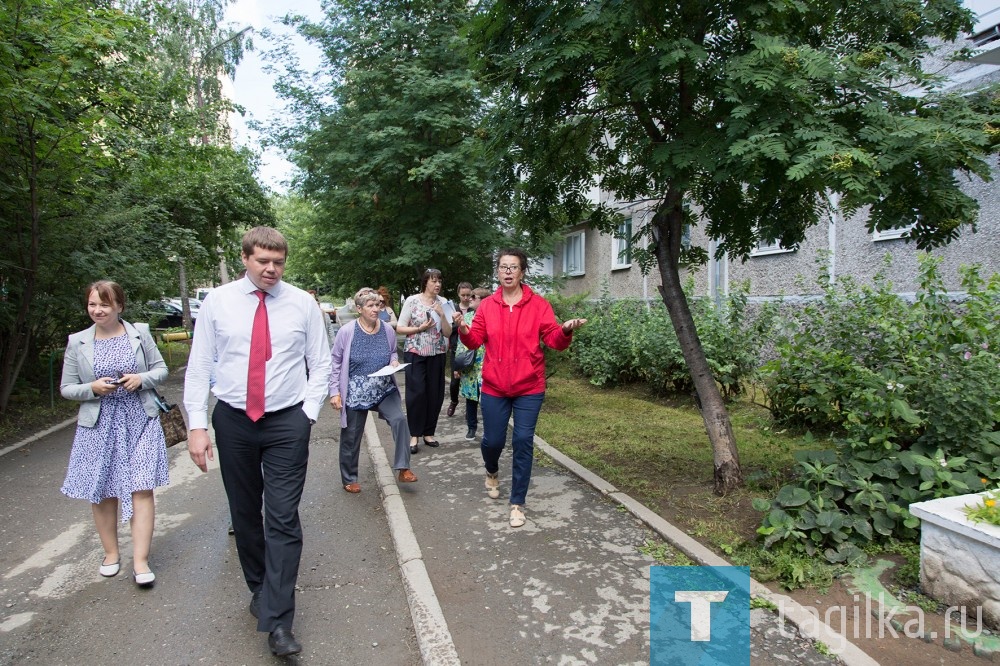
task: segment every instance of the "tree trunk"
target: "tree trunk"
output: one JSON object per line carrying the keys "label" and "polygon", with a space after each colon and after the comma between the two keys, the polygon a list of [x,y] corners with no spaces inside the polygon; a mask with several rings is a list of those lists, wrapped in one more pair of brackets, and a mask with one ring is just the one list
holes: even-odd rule
{"label": "tree trunk", "polygon": [[179,284],[180,296],[182,307],[182,317],[184,327],[189,331],[193,329],[190,306],[185,259],[178,257],[177,261],[179,273]]}
{"label": "tree trunk", "polygon": [[683,218],[681,205],[682,193],[671,191],[653,218],[655,249],[661,277],[660,295],[667,309],[698,396],[704,424],[713,449],[714,469],[714,493],[723,495],[740,486],[743,481],[735,439],[726,407],[703,350],[679,276],[680,242]]}

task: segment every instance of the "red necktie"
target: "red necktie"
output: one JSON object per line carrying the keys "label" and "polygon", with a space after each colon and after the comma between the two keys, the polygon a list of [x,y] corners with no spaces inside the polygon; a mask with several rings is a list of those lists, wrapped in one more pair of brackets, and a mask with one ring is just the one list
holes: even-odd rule
{"label": "red necktie", "polygon": [[247,416],[254,422],[258,421],[263,415],[265,411],[265,365],[272,355],[267,310],[264,301],[268,293],[258,290],[253,293],[260,299],[255,313],[250,344],[247,388],[246,411]]}

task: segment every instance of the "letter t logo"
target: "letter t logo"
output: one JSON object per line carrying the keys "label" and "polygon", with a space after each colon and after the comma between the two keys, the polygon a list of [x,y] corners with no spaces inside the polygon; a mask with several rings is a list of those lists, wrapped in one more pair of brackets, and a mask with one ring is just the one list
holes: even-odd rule
{"label": "letter t logo", "polygon": [[675,591],[674,601],[681,603],[690,603],[691,609],[690,640],[694,642],[707,642],[711,640],[711,616],[710,603],[715,602],[723,602],[728,595],[728,591]]}

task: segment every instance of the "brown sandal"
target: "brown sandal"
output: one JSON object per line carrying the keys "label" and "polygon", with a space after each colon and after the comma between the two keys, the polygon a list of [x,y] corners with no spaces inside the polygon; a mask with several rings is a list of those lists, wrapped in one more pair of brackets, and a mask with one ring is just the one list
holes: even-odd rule
{"label": "brown sandal", "polygon": [[359,484],[355,482],[356,483],[349,483],[344,485],[344,490],[350,493],[361,493],[361,488]]}

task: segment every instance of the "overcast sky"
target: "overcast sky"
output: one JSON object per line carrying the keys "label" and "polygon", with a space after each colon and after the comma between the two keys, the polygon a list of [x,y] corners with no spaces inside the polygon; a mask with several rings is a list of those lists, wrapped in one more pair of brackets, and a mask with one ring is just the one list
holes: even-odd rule
{"label": "overcast sky", "polygon": [[[298,13],[315,20],[323,18],[319,0],[284,0],[280,3],[269,0],[236,0],[226,9],[226,20],[237,30],[247,26],[253,26],[255,33],[253,37],[256,47],[255,51],[247,53],[238,68],[229,93],[237,103],[246,108],[246,119],[235,116],[232,120],[235,143],[250,146],[262,155],[262,165],[259,174],[265,184],[275,190],[282,191],[287,189],[284,183],[290,178],[292,167],[274,148],[261,152],[259,145],[259,137],[246,126],[246,120],[251,119],[264,122],[282,111],[283,103],[273,90],[273,77],[265,72],[261,53],[269,47],[259,35],[262,30],[269,28],[273,31],[289,34],[293,33],[277,23],[276,19],[286,13]],[[312,69],[319,64],[318,52],[296,36],[294,43],[304,69]]]}

